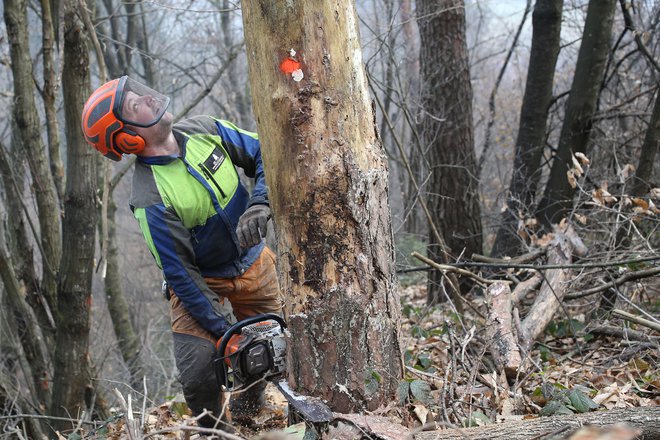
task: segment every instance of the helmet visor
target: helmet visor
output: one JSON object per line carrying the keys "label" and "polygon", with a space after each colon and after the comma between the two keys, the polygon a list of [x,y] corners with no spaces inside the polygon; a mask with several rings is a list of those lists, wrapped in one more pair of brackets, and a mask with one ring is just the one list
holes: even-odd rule
{"label": "helmet visor", "polygon": [[149,127],[158,123],[165,113],[170,102],[170,98],[124,75],[120,81],[117,92],[119,99],[115,101],[115,113],[118,119],[125,124],[141,127]]}

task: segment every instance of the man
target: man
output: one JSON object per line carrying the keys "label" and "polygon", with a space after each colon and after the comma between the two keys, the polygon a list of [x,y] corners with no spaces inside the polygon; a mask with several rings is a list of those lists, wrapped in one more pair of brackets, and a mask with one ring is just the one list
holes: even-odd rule
{"label": "man", "polygon": [[[281,313],[282,303],[277,284],[274,254],[263,243],[270,212],[259,143],[256,134],[240,130],[231,123],[206,116],[198,116],[173,124],[173,115],[167,111],[169,98],[124,75],[99,87],[86,102],[82,115],[82,128],[88,142],[106,157],[118,161],[126,154],[137,154],[131,201],[131,208],[152,254],[162,271],[168,287],[175,356],[185,399],[195,416],[208,409],[216,416],[200,418],[200,426],[213,427],[222,411],[221,399],[212,364],[216,344],[230,324],[247,317],[270,312]],[[230,401],[233,416],[254,415],[264,403],[262,382]],[[235,166],[240,166],[248,177],[255,177],[255,186],[250,196],[240,181]]]}

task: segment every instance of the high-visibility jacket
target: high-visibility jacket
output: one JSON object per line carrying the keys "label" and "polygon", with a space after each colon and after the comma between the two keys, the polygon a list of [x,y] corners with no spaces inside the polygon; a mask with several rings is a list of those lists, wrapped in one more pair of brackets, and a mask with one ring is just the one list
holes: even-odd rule
{"label": "high-visibility jacket", "polygon": [[[230,278],[243,274],[263,251],[264,242],[248,249],[241,249],[235,231],[239,218],[249,206],[256,204],[269,204],[257,134],[241,130],[231,123],[208,116],[199,116],[174,124],[173,131],[180,149],[180,154],[150,157],[138,157],[134,171],[131,208],[139,224],[149,249],[161,269],[168,284],[182,301],[185,307],[203,327],[219,338],[224,332],[228,323],[220,312],[218,299],[204,281],[204,277]],[[246,176],[256,178],[251,197],[241,182],[235,166],[242,167]]]}

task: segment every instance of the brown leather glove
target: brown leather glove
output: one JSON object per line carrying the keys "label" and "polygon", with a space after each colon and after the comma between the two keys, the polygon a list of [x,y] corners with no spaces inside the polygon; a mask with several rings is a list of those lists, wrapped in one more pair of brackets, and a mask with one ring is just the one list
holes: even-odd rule
{"label": "brown leather glove", "polygon": [[266,236],[268,219],[271,217],[271,211],[268,205],[256,204],[247,209],[239,219],[236,232],[241,248],[248,248],[256,245]]}

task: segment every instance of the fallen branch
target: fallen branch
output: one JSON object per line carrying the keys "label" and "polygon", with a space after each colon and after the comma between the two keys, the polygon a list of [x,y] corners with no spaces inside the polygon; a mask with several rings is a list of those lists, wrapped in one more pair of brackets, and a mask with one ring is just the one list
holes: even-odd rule
{"label": "fallen branch", "polygon": [[516,257],[506,259],[496,258],[486,256],[479,254],[471,254],[472,261],[492,264],[523,264],[528,262],[533,261],[542,256],[546,253],[546,248],[541,248]]}
{"label": "fallen branch", "polygon": [[[534,340],[541,334],[552,319],[555,313],[559,308],[565,292],[565,288],[570,278],[571,273],[569,269],[552,269],[545,272],[544,281],[532,306],[522,322],[522,333],[520,337],[521,343],[525,351],[529,351]],[[574,247],[574,240],[563,234],[556,234],[548,249],[548,263],[553,264],[571,264]]]}
{"label": "fallen branch", "polygon": [[646,327],[654,330],[660,332],[660,324],[653,322],[618,309],[612,310],[612,314],[626,320]]}
{"label": "fallen branch", "polygon": [[518,420],[472,428],[439,430],[438,431],[417,433],[412,437],[416,440],[516,440],[535,438],[542,438],[551,433],[565,428],[568,432],[562,432],[562,438],[566,438],[571,433],[576,431],[584,425],[610,426],[622,423],[632,428],[641,430],[642,434],[640,438],[647,440],[660,440],[660,406],[644,407],[617,409],[574,415],[547,417],[528,420]]}
{"label": "fallen branch", "polygon": [[629,281],[650,277],[660,274],[660,266],[655,267],[633,272],[628,272],[614,280],[597,287],[589,289],[579,293],[567,294],[564,298],[568,300],[581,298],[601,292],[611,287],[617,286]]}
{"label": "fallen branch", "polygon": [[440,264],[422,255],[415,251],[410,255],[429,265],[438,270],[443,271],[455,272],[462,275],[472,278],[481,283],[487,285],[497,283],[511,283],[511,281],[493,280],[488,280],[481,277],[467,270],[456,267],[452,265],[444,264]]}
{"label": "fallen branch", "polygon": [[660,342],[660,338],[651,336],[625,327],[623,328],[603,325],[589,330],[587,332],[596,335],[611,336],[616,337],[622,340],[642,341],[644,342],[649,341],[657,343]]}
{"label": "fallen branch", "polygon": [[521,282],[516,286],[511,295],[513,305],[514,304],[518,304],[529,293],[534,290],[538,288],[541,283],[543,278],[540,272],[536,272],[532,277],[527,280]]}

